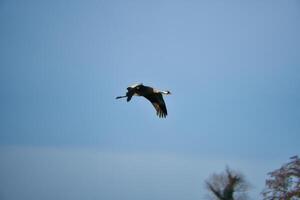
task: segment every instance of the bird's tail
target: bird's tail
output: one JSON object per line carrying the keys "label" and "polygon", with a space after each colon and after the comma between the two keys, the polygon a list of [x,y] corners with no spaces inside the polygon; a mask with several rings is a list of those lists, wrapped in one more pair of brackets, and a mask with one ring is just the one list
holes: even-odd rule
{"label": "bird's tail", "polygon": [[124,98],[128,97],[126,95],[124,96],[117,96],[116,99]]}

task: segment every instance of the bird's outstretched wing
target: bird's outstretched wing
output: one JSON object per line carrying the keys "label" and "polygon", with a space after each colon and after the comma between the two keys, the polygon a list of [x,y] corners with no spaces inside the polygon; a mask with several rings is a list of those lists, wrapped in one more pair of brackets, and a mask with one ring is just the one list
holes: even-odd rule
{"label": "bird's outstretched wing", "polygon": [[150,101],[156,110],[157,111],[157,115],[161,118],[165,118],[167,115],[167,109],[164,101],[163,98],[162,94],[158,93],[157,94],[145,95],[144,97]]}

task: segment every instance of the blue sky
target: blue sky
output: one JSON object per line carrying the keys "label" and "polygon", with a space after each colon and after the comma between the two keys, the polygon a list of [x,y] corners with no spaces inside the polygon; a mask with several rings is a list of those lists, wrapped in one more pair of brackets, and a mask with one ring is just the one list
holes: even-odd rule
{"label": "blue sky", "polygon": [[[0,168],[0,194],[5,199],[103,199],[111,200],[118,199],[202,199],[205,194],[202,181],[212,173],[221,171],[228,165],[243,172],[253,186],[250,197],[257,199],[263,187],[267,172],[277,168],[291,156],[299,153],[300,109],[300,38],[300,5],[298,1],[167,1],[49,1],[5,1],[0,1],[0,22],[2,26],[0,33],[0,83],[1,94],[0,159],[3,164]],[[150,103],[142,98],[135,98],[130,102],[114,100],[115,96],[124,94],[127,86],[137,82],[171,91],[173,95],[165,97],[169,113],[167,119],[159,119]]]}

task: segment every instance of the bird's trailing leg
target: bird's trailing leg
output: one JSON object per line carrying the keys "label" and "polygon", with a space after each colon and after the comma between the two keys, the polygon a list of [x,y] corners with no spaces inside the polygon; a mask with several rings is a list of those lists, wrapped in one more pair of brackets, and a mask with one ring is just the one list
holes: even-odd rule
{"label": "bird's trailing leg", "polygon": [[126,95],[124,96],[117,96],[116,99],[124,98],[128,97]]}

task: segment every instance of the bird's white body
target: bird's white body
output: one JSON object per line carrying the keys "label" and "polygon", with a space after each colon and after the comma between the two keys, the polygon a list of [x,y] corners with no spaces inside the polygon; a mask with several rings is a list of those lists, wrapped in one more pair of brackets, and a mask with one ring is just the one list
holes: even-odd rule
{"label": "bird's white body", "polygon": [[142,85],[142,83],[137,83],[135,84],[134,84],[128,87],[133,88],[134,88],[138,86]]}

